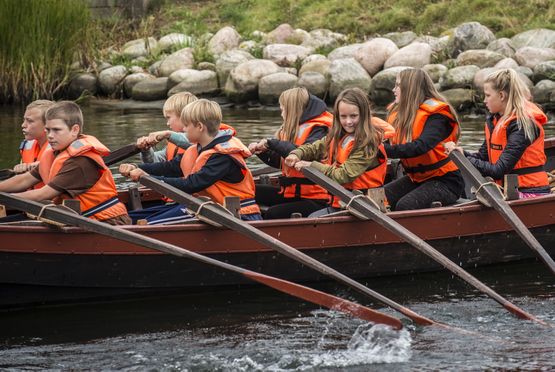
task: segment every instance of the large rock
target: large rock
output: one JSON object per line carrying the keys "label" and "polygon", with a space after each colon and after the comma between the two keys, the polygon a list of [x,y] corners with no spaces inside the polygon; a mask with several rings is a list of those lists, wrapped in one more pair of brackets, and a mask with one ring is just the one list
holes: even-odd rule
{"label": "large rock", "polygon": [[548,79],[549,80],[555,81],[555,60],[551,61],[543,62],[535,66],[534,70],[533,81],[537,83],[539,81]]}
{"label": "large rock", "polygon": [[[177,93],[186,91],[199,96],[206,95],[211,95],[217,93],[219,90],[217,75],[215,71],[205,70],[199,71],[191,69],[184,70],[179,70],[170,75],[169,80],[175,79],[172,82],[180,81],[168,91],[168,96],[170,96]],[[169,82],[167,86],[170,86]]]}
{"label": "large rock", "polygon": [[420,68],[430,63],[431,59],[432,50],[429,44],[423,43],[415,42],[400,49],[388,58],[384,65],[385,70],[386,69],[399,66],[407,66],[416,68]]}
{"label": "large rock", "polygon": [[555,30],[543,29],[533,29],[518,34],[512,37],[511,40],[516,49],[518,49],[526,46],[540,48],[555,48]]}
{"label": "large rock", "polygon": [[383,68],[384,64],[393,54],[399,50],[395,43],[389,39],[383,38],[375,38],[363,44],[355,54],[355,58],[372,77]]}
{"label": "large rock", "polygon": [[463,111],[468,109],[474,106],[475,99],[474,96],[474,90],[470,89],[455,88],[443,91],[441,93],[450,104],[457,110]]}
{"label": "large rock", "polygon": [[157,42],[152,36],[147,38],[143,38],[130,41],[125,44],[122,48],[122,54],[126,57],[132,59],[140,57],[150,55],[151,51],[157,49]]}
{"label": "large rock", "polygon": [[220,55],[216,63],[216,70],[220,85],[224,85],[232,69],[244,62],[254,59],[254,57],[249,53],[245,51],[236,49],[236,50],[227,51]]}
{"label": "large rock", "polygon": [[514,59],[510,58],[505,58],[496,63],[494,67],[499,68],[510,68],[514,69],[518,68],[519,65],[518,64]]}
{"label": "large rock", "polygon": [[498,62],[504,59],[504,55],[490,50],[484,49],[478,50],[468,50],[461,53],[457,56],[456,62],[458,66],[469,65],[475,65],[481,68],[489,67],[493,66]]}
{"label": "large rock", "polygon": [[448,71],[447,67],[441,64],[430,64],[423,66],[422,69],[427,72],[434,83],[438,83],[441,77]]}
{"label": "large rock", "polygon": [[327,58],[331,61],[338,59],[349,58],[355,58],[355,55],[362,45],[363,44],[357,43],[356,44],[352,44],[340,47],[335,49],[331,52],[328,54]]}
{"label": "large rock", "polygon": [[535,86],[532,90],[534,101],[541,104],[550,104],[548,108],[553,108],[555,105],[555,81],[545,80],[540,80]]}
{"label": "large rock", "polygon": [[168,77],[159,77],[161,78],[150,79],[144,80],[136,84],[132,89],[132,98],[136,100],[147,101],[159,100],[166,99],[168,90],[168,86],[167,85],[168,81]]}
{"label": "large rock", "polygon": [[213,56],[218,56],[227,51],[238,47],[241,41],[241,37],[239,33],[232,27],[226,26],[219,30],[210,40],[208,44],[208,49]]}
{"label": "large rock", "polygon": [[165,58],[158,67],[158,75],[163,77],[167,77],[176,70],[190,68],[194,67],[194,63],[193,48],[184,48],[180,50],[173,53]]}
{"label": "large rock", "polygon": [[473,85],[474,75],[481,69],[477,66],[470,65],[466,66],[462,66],[456,67],[447,71],[442,77],[439,82],[441,90],[444,90],[458,88],[472,88]]}
{"label": "large rock", "polygon": [[282,92],[296,86],[298,78],[294,75],[283,72],[279,72],[274,74],[264,76],[259,80],[258,91],[259,99],[262,104],[276,104]]}
{"label": "large rock", "polygon": [[387,38],[391,40],[396,44],[398,48],[402,48],[410,44],[411,43],[416,40],[417,36],[413,31],[407,31],[403,32],[393,32],[385,34],[383,37]]}
{"label": "large rock", "polygon": [[342,34],[331,31],[327,29],[317,29],[309,32],[310,37],[304,40],[301,45],[310,48],[314,49],[323,48],[333,48],[337,47],[340,43],[346,41],[346,36]]}
{"label": "large rock", "polygon": [[372,102],[377,105],[384,106],[389,104],[394,100],[394,96],[393,91],[396,81],[396,79],[399,73],[404,70],[411,67],[400,66],[383,70],[377,73],[372,79],[370,90],[370,97]]}
{"label": "large rock", "polygon": [[312,54],[303,60],[301,65],[304,65],[311,62],[318,60],[327,60],[329,59],[325,56],[321,54]]}
{"label": "large rock", "polygon": [[522,66],[528,67],[532,69],[537,65],[543,62],[551,60],[555,60],[555,49],[551,48],[524,47],[523,47],[517,50],[515,56],[515,60]]}
{"label": "large rock", "polygon": [[299,75],[301,75],[306,72],[312,71],[313,72],[318,72],[325,76],[327,76],[331,62],[330,60],[326,59],[319,59],[315,60],[312,60],[314,61],[302,65],[299,71]]}
{"label": "large rock", "polygon": [[329,79],[330,83],[329,90],[331,100],[334,101],[341,91],[347,88],[357,87],[366,92],[370,91],[371,77],[361,65],[353,58],[348,59],[341,59],[333,61],[330,65],[329,72]]}
{"label": "large rock", "polygon": [[152,75],[147,73],[141,72],[137,73],[134,73],[129,75],[124,79],[123,86],[124,95],[127,97],[131,97],[132,95],[132,88],[138,83],[144,80],[156,78]]}
{"label": "large rock", "polygon": [[417,42],[427,43],[432,48],[432,52],[437,55],[444,54],[444,50],[446,49],[449,40],[449,36],[437,37],[432,36],[428,35],[418,36],[414,41]]}
{"label": "large rock", "polygon": [[272,61],[259,59],[254,59],[242,63],[235,67],[230,73],[225,86],[225,92],[228,97],[234,101],[242,101],[250,99],[257,98],[259,81],[262,77],[282,71],[280,67]]}
{"label": "large rock", "polygon": [[179,46],[183,47],[187,46],[191,46],[193,41],[191,37],[182,33],[170,33],[160,38],[158,42],[158,49],[161,51],[169,51]]}
{"label": "large rock", "polygon": [[464,23],[455,28],[453,34],[449,40],[447,48],[450,56],[453,58],[457,57],[461,52],[472,49],[483,49],[487,47],[489,43],[495,40],[494,34],[486,27],[477,22],[467,22],[469,23]]}
{"label": "large rock", "polygon": [[68,96],[72,99],[76,99],[83,95],[95,95],[97,92],[97,79],[96,75],[86,72],[84,73],[79,73],[73,76],[68,87]]}
{"label": "large rock", "polygon": [[273,30],[268,33],[269,34],[264,35],[263,39],[266,44],[283,44],[290,43],[294,37],[295,31],[292,26],[286,23],[280,25]]}
{"label": "large rock", "polygon": [[501,38],[496,40],[495,40],[488,44],[487,49],[501,54],[509,58],[514,58],[515,52],[516,50],[511,40],[507,38]]}
{"label": "large rock", "polygon": [[101,71],[98,76],[98,81],[100,89],[103,93],[107,95],[111,95],[118,92],[125,77],[129,73],[126,67],[122,65],[115,66],[110,67]]}
{"label": "large rock", "polygon": [[263,52],[263,58],[270,60],[280,66],[294,66],[297,62],[299,63],[307,57],[312,53],[312,49],[302,46],[298,45],[286,44],[271,44],[264,47]]}
{"label": "large rock", "polygon": [[321,73],[312,71],[309,71],[301,74],[297,82],[297,86],[304,87],[312,94],[317,96],[323,98],[328,90],[329,83],[325,76]]}

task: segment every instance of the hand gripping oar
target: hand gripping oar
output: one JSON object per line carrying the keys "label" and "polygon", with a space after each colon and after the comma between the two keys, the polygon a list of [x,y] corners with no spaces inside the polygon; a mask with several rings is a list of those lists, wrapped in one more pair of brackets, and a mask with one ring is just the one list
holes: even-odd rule
{"label": "hand gripping oar", "polygon": [[372,290],[367,287],[290,246],[271,236],[255,228],[249,224],[229,214],[227,210],[214,203],[201,200],[165,183],[147,175],[142,175],[139,180],[140,183],[164,195],[196,212],[199,217],[208,223],[215,223],[240,233],[270,248],[323,274],[333,278],[387,305],[403,314],[417,323],[421,325],[438,325],[441,324],[418,314],[411,310]]}
{"label": "hand gripping oar", "polygon": [[507,300],[457,265],[416,235],[389,217],[378,209],[371,205],[369,200],[362,195],[356,196],[352,193],[336,182],[327,177],[319,171],[311,167],[304,167],[303,174],[312,181],[323,187],[332,194],[338,197],[351,208],[357,212],[356,215],[372,220],[379,224],[439,263],[459,277],[489,296],[519,318],[533,320],[543,325],[548,324],[521,309]]}
{"label": "hand gripping oar", "polygon": [[77,226],[85,230],[104,235],[133,244],[177,256],[191,259],[226,270],[241,274],[247,278],[273,288],[279,291],[334,310],[340,311],[355,317],[372,322],[385,324],[397,329],[402,329],[402,323],[396,318],[361,305],[332,295],[284,280],[241,268],[185,249],[168,243],[164,242],[127,230],[90,219],[60,208],[45,208],[42,204],[24,199],[5,193],[0,193],[0,203],[11,208],[37,215],[44,219],[72,226]]}
{"label": "hand gripping oar", "polygon": [[466,177],[478,191],[486,200],[504,219],[518,234],[526,243],[529,247],[533,249],[540,258],[549,268],[555,275],[555,263],[549,255],[516,214],[510,207],[503,197],[496,185],[487,181],[466,157],[459,151],[456,150],[451,152],[449,156],[456,164]]}

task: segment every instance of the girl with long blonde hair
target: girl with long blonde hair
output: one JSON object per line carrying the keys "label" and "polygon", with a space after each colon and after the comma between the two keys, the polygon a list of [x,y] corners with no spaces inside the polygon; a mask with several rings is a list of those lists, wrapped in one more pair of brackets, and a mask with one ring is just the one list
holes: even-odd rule
{"label": "girl with long blonde hair", "polygon": [[439,94],[426,71],[419,69],[407,69],[399,72],[393,92],[396,99],[389,109],[388,121],[396,129],[396,134],[385,147],[388,157],[400,159],[406,175],[385,186],[386,196],[393,210],[404,210],[428,208],[436,201],[444,205],[453,204],[460,196],[464,188],[464,184],[461,173],[445,153],[444,142],[457,141],[460,133],[459,122],[454,108]]}
{"label": "girl with long blonde hair", "polygon": [[270,206],[264,215],[264,219],[289,218],[291,214],[296,212],[300,213],[305,217],[326,205],[328,196],[325,190],[304,177],[302,173],[284,163],[283,159],[287,157],[291,151],[302,145],[316,141],[327,135],[329,129],[332,125],[333,117],[327,110],[326,103],[319,98],[310,94],[305,88],[300,87],[287,90],[280,95],[279,102],[283,121],[274,138],[263,139],[257,143],[251,143],[248,150],[257,155],[264,163],[282,170],[282,175],[279,188],[269,185],[257,185],[256,196],[257,202],[262,205]]}
{"label": "girl with long blonde hair", "polygon": [[[298,171],[307,166],[312,166],[348,189],[366,192],[369,188],[382,187],[385,179],[387,167],[387,158],[382,144],[383,130],[374,124],[369,101],[366,93],[358,88],[351,88],[341,92],[337,98],[334,107],[334,121],[333,126],[328,136],[311,144],[306,144],[292,151],[285,161],[289,166],[294,166]],[[332,197],[330,201],[330,206],[312,214],[311,217],[333,212],[339,209],[339,200]]]}
{"label": "girl with long blonde hair", "polygon": [[[492,177],[498,184],[502,185],[505,174],[518,174],[519,192],[521,198],[540,196],[550,193],[548,178],[544,168],[546,157],[544,150],[544,131],[543,127],[547,122],[547,117],[539,107],[530,101],[531,95],[529,90],[516,71],[509,69],[501,69],[490,74],[486,79],[484,85],[484,102],[489,112],[486,119],[485,128],[485,140],[477,153],[464,153],[474,165],[484,176]],[[455,143],[450,143],[445,145],[448,153],[455,148]]]}

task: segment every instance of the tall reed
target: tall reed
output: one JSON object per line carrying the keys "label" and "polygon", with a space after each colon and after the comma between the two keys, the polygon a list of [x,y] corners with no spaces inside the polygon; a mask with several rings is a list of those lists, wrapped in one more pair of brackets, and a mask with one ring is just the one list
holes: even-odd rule
{"label": "tall reed", "polygon": [[89,51],[89,36],[90,12],[85,2],[81,0],[0,0],[0,103],[23,102],[39,98],[55,98],[68,81],[71,62]]}

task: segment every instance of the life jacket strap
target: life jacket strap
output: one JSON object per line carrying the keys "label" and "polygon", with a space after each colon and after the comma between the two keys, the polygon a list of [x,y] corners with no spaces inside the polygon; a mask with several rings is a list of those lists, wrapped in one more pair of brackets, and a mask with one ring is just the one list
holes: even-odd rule
{"label": "life jacket strap", "polygon": [[83,217],[90,217],[115,205],[120,202],[116,195],[113,197],[87,210],[82,212]]}

